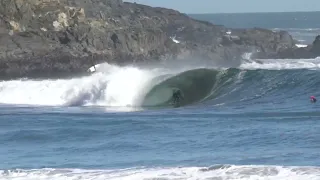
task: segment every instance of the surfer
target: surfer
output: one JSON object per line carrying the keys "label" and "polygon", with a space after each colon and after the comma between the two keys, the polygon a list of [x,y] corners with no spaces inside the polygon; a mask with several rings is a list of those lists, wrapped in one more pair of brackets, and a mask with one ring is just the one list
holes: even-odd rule
{"label": "surfer", "polygon": [[180,104],[180,100],[184,98],[183,97],[181,91],[182,90],[177,89],[179,90],[175,90],[172,95],[173,104],[175,105],[179,105]]}
{"label": "surfer", "polygon": [[316,96],[310,96],[310,100],[313,104],[314,103],[318,100],[314,97]]}

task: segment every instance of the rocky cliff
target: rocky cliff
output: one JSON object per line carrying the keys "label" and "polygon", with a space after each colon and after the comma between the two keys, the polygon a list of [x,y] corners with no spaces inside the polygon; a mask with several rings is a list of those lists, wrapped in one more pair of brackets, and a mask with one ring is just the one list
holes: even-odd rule
{"label": "rocky cliff", "polygon": [[280,51],[276,53],[272,54],[264,54],[260,57],[265,58],[271,58],[282,59],[286,58],[295,59],[306,59],[315,58],[320,56],[320,35],[318,35],[315,39],[312,44],[311,44],[306,47],[299,47],[287,48]]}
{"label": "rocky cliff", "polygon": [[231,29],[192,19],[186,15],[173,10],[161,8],[154,8],[139,4],[122,2],[121,0],[0,0],[0,78],[34,76],[49,76],[85,73],[89,67],[96,63],[107,62],[120,64],[181,59],[188,57],[195,57],[214,61],[218,63],[233,64],[239,63],[239,58],[243,52],[251,51],[258,52],[257,57],[265,57],[278,56],[279,52],[285,52],[295,47],[291,36],[286,32],[274,32],[263,29]]}

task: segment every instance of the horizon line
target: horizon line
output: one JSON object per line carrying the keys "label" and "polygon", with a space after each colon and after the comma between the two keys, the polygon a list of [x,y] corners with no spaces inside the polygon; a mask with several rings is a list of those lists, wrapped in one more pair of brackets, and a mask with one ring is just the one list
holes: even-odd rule
{"label": "horizon line", "polygon": [[[273,11],[257,12],[218,12],[220,13],[212,12],[196,13],[183,13],[185,14],[195,15],[206,14],[254,14],[261,13],[259,14],[275,13],[313,13],[320,12],[320,10],[316,10],[318,11]],[[180,12],[182,13],[184,12]]]}

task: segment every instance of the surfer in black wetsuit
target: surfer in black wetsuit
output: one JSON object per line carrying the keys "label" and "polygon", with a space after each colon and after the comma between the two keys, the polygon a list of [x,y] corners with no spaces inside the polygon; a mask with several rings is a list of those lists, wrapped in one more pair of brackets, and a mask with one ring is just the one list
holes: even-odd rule
{"label": "surfer in black wetsuit", "polygon": [[311,102],[314,103],[318,100],[313,96],[311,96],[310,99]]}
{"label": "surfer in black wetsuit", "polygon": [[183,97],[181,91],[182,90],[177,89],[179,90],[175,90],[172,95],[172,100],[174,105],[179,105],[180,104],[180,100],[184,98]]}

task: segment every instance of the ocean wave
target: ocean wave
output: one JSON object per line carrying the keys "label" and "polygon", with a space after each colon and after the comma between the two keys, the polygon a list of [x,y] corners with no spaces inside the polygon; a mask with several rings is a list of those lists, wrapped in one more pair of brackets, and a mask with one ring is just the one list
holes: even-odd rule
{"label": "ocean wave", "polygon": [[[27,79],[4,81],[0,82],[0,104],[21,105],[60,106],[94,106],[117,107],[130,107],[135,108],[140,107],[159,106],[172,107],[171,102],[171,97],[174,89],[180,89],[186,98],[181,103],[182,106],[202,102],[213,99],[220,99],[227,94],[238,93],[242,93],[240,88],[250,81],[265,81],[271,78],[274,70],[279,71],[278,74],[288,74],[288,70],[320,70],[320,58],[312,59],[301,59],[297,60],[287,59],[282,59],[250,60],[250,53],[243,55],[243,62],[239,67],[227,68],[220,68],[200,66],[196,67],[187,67],[178,69],[162,68],[142,68],[130,66],[123,67],[107,64],[103,64],[96,67],[96,72],[89,76],[81,77],[70,79],[59,79],[55,80],[49,79],[39,80]],[[276,76],[280,78],[273,82],[283,83],[287,79],[281,79],[281,76]],[[263,88],[265,84],[260,84],[260,87],[254,88]],[[310,78],[301,75],[301,78]],[[259,72],[264,69],[267,72]]]}
{"label": "ocean wave", "polygon": [[250,166],[224,165],[216,165],[209,167],[188,167],[166,168],[140,168],[124,169],[102,170],[67,169],[45,169],[23,170],[4,170],[0,171],[0,179],[6,180],[7,179],[15,180],[22,179],[28,180],[29,179],[53,179],[57,180],[62,179],[66,180],[71,179],[93,179],[100,180],[98,179],[123,180],[131,180],[135,179],[140,180],[163,179],[169,180],[186,179],[196,179],[200,180],[211,179],[237,180],[248,179],[253,179],[257,180],[262,179],[278,180],[279,179],[302,180],[312,180],[320,178],[320,167],[293,167],[271,166],[258,166],[254,165]]}

